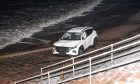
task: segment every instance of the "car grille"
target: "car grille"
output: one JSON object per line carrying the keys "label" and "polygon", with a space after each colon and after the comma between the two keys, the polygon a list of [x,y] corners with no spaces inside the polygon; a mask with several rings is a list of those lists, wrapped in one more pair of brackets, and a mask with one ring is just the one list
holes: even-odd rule
{"label": "car grille", "polygon": [[61,52],[65,53],[69,51],[70,50],[66,47],[56,47],[57,52]]}

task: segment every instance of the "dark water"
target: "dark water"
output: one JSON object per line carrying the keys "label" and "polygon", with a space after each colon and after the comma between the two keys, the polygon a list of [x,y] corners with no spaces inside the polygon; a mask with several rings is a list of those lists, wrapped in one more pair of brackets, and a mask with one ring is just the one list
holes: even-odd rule
{"label": "dark water", "polygon": [[51,39],[56,37],[49,37],[54,34],[57,35],[56,33],[61,33],[73,27],[80,26],[91,26],[97,29],[103,28],[107,26],[120,24],[121,23],[131,15],[136,13],[140,8],[140,1],[138,0],[56,0],[20,0],[22,1],[14,0],[7,0],[7,2],[4,0],[0,2],[0,53],[16,51],[24,50],[29,49],[36,47],[46,47]]}

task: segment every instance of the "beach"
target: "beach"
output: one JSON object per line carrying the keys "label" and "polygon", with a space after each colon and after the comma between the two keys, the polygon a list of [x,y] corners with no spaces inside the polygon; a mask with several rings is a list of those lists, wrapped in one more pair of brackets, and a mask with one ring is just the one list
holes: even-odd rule
{"label": "beach", "polygon": [[[89,48],[85,51],[88,52],[111,44],[128,38],[134,36],[138,34],[140,34],[140,14],[139,5],[133,6],[130,5],[129,10],[125,10],[126,7],[127,9],[127,5],[123,5],[125,6],[119,7],[117,9],[117,6],[111,9],[107,9],[102,11],[96,11],[103,7],[100,7],[89,13],[90,12],[84,13],[88,15],[85,16],[75,17],[68,20],[59,24],[54,25],[47,28],[47,30],[44,26],[44,30],[36,33],[32,36],[38,38],[43,39],[43,38],[47,40],[47,44],[43,44],[27,45],[22,45],[19,43],[11,45],[4,49],[0,51],[0,66],[1,64],[0,71],[0,84],[5,84],[13,82],[13,81],[29,77],[35,75],[40,74],[40,68],[44,67],[51,64],[67,59],[71,58],[67,56],[54,56],[51,51],[52,49],[52,44],[60,38],[64,32],[73,27],[80,26],[91,26],[97,31],[98,35],[99,42],[96,48]],[[29,38],[27,38],[20,41],[23,42]]]}
{"label": "beach", "polygon": [[[53,56],[51,52],[52,47],[48,47],[46,48],[36,49],[23,52],[20,52],[12,54],[1,55],[0,58],[0,65],[1,63],[0,72],[1,75],[0,79],[0,83],[3,84],[5,83],[3,82],[11,81],[23,78],[25,78],[31,75],[35,74],[39,74],[40,72],[40,68],[56,62],[66,59],[70,58],[69,57],[57,56]],[[125,21],[124,24],[123,24],[109,28],[109,26],[107,30],[103,30],[99,32],[98,31],[99,38],[99,42],[98,47],[94,48],[90,48],[86,51],[91,51],[97,49],[115,42],[120,41],[129,37],[136,35],[140,33],[140,23],[139,25],[140,20],[139,15],[140,17],[140,12],[137,13],[128,18],[129,19]],[[55,38],[54,40],[56,40]]]}

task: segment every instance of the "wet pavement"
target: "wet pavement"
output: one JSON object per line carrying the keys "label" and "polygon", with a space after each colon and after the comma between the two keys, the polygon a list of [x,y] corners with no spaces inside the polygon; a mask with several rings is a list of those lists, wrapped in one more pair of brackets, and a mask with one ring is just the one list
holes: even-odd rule
{"label": "wet pavement", "polygon": [[[131,64],[121,67],[114,69],[109,70],[104,72],[99,73],[92,76],[92,84],[140,84],[140,62]],[[72,81],[68,83],[65,84],[89,84],[89,78],[83,78],[81,79]]]}

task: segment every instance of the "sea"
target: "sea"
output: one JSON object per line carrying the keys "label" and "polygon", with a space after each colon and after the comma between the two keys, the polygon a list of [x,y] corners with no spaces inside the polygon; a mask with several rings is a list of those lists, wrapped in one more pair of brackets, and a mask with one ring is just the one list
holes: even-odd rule
{"label": "sea", "polygon": [[61,33],[63,33],[69,29],[73,28],[74,27],[79,27],[89,26],[94,28],[95,30],[104,29],[110,26],[122,24],[127,18],[133,14],[137,13],[140,9],[140,0],[1,0],[0,3],[0,54],[6,53],[13,52],[28,50],[32,49],[48,47],[49,43],[52,42],[52,39],[58,40],[60,38],[54,38]]}

